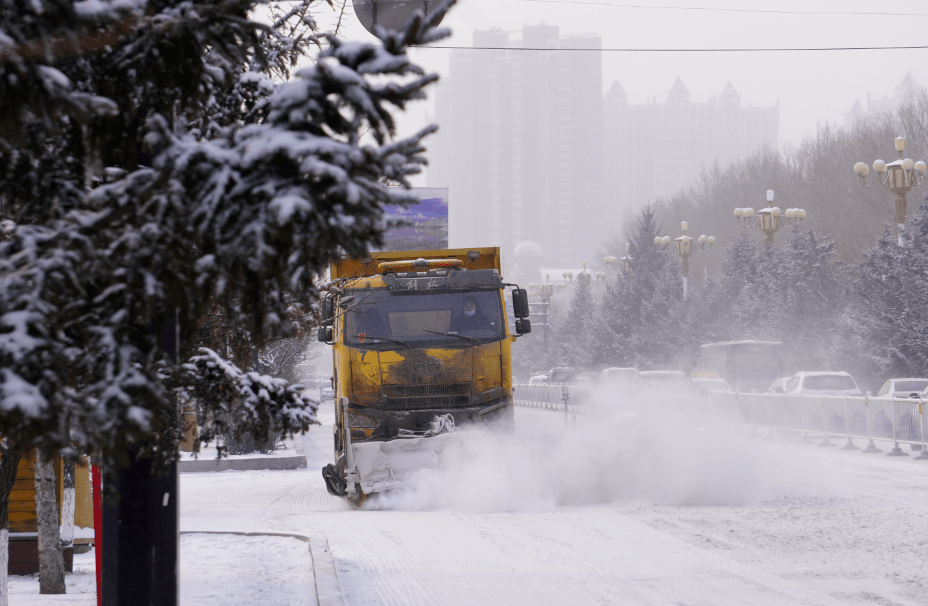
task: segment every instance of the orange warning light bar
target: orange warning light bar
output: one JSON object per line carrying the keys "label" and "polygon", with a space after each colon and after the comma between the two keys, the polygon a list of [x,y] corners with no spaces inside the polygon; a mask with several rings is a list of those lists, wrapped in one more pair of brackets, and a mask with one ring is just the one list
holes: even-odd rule
{"label": "orange warning light bar", "polygon": [[383,262],[378,265],[378,268],[381,273],[388,273],[400,271],[426,271],[432,269],[462,267],[463,261],[459,259],[425,259],[421,258],[416,260],[403,261]]}

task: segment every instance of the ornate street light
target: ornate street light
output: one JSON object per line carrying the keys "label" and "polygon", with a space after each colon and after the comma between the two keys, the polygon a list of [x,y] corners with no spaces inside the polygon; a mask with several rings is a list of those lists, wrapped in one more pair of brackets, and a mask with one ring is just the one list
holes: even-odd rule
{"label": "ornate street light", "polygon": [[626,243],[626,256],[619,258],[612,256],[608,256],[604,258],[604,262],[608,270],[615,270],[620,266],[624,273],[628,274],[631,270],[630,244]]}
{"label": "ornate street light", "polygon": [[898,160],[888,164],[878,158],[873,164],[873,170],[877,173],[869,185],[865,181],[870,169],[864,162],[855,163],[854,170],[859,176],[861,184],[866,187],[871,188],[878,183],[886,187],[895,194],[895,211],[897,224],[898,244],[903,245],[902,234],[905,228],[906,206],[906,193],[914,186],[919,184],[928,174],[928,165],[923,161],[914,162],[911,158],[902,159],[905,146],[905,137],[898,137],[894,140],[895,149],[898,153]]}
{"label": "ornate street light", "polygon": [[544,284],[533,283],[529,284],[529,290],[536,300],[540,299],[538,303],[541,309],[541,313],[536,315],[541,316],[542,322],[533,321],[534,325],[543,327],[543,341],[545,350],[547,351],[548,343],[548,325],[550,300],[555,291],[555,285],[550,283],[550,274],[546,274]]}
{"label": "ornate street light", "polygon": [[[688,228],[688,223],[684,220],[681,224],[683,235],[673,240],[676,246],[676,252],[681,258],[681,266],[683,277],[684,298],[688,292],[689,257],[694,251],[704,251],[707,243],[710,249],[716,240],[714,236],[709,236],[701,235],[697,240],[685,234]],[[669,248],[671,241],[670,236],[659,236],[654,238],[654,243],[662,250]]]}
{"label": "ornate street light", "polygon": [[605,277],[605,273],[598,272],[594,274],[587,271],[587,261],[582,262],[583,268],[581,272],[575,276],[574,272],[565,272],[561,275],[565,279],[564,290],[568,287],[566,283],[572,283],[576,277],[576,282],[588,285],[592,282],[601,280]]}
{"label": "ornate street light", "polygon": [[808,215],[804,209],[796,208],[787,209],[784,216],[779,207],[773,207],[774,190],[767,190],[767,207],[760,210],[755,214],[753,208],[736,208],[733,213],[741,227],[758,227],[764,234],[765,246],[769,247],[774,244],[774,235],[784,223],[791,225],[798,225]]}

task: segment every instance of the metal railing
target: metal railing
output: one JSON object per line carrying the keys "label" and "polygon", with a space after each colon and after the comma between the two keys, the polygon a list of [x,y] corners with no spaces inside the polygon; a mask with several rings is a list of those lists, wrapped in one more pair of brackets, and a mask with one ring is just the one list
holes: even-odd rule
{"label": "metal railing", "polygon": [[[893,397],[800,395],[715,392],[701,396],[694,395],[693,400],[704,409],[735,422],[750,426],[755,430],[765,428],[770,432],[797,432],[806,439],[819,436],[823,446],[834,445],[832,439],[846,439],[843,449],[857,449],[852,440],[867,440],[868,444],[863,452],[882,452],[874,444],[874,439],[892,441],[894,445],[889,455],[904,456],[899,443],[914,445],[913,450],[922,450],[919,459],[928,459],[928,399],[900,399]],[[588,412],[587,389],[578,386],[543,384],[514,384],[514,405],[542,409],[574,415]]]}
{"label": "metal railing", "polygon": [[845,449],[855,449],[853,439],[868,440],[867,452],[879,452],[873,443],[874,439],[893,441],[894,445],[889,454],[898,456],[906,454],[898,447],[901,442],[921,447],[921,458],[928,458],[926,443],[928,439],[928,401],[921,399],[898,399],[894,397],[799,395],[713,392],[708,397],[707,402],[721,412],[754,428],[766,428],[771,431],[796,431],[822,438],[824,446],[832,445],[831,438],[846,438]]}
{"label": "metal railing", "polygon": [[513,384],[513,392],[514,404],[518,406],[563,412],[566,424],[571,416],[576,423],[576,415],[584,412],[584,406],[575,399],[574,403],[570,403],[572,395],[576,397],[576,388],[571,395],[571,387],[565,384]]}

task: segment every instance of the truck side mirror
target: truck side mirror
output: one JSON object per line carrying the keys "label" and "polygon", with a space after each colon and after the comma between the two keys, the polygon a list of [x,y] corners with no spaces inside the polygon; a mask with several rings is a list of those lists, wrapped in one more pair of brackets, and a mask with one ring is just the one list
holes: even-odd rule
{"label": "truck side mirror", "polygon": [[521,335],[531,333],[531,320],[524,318],[516,320],[515,325],[517,334]]}
{"label": "truck side mirror", "polygon": [[528,299],[528,295],[525,289],[516,288],[512,292],[513,312],[515,317],[520,318],[527,318],[530,314]]}
{"label": "truck side mirror", "polygon": [[334,319],[334,299],[331,297],[326,297],[321,300],[321,318],[323,326],[331,326]]}
{"label": "truck side mirror", "polygon": [[333,335],[332,328],[325,326],[318,329],[317,338],[319,342],[327,343],[331,343]]}

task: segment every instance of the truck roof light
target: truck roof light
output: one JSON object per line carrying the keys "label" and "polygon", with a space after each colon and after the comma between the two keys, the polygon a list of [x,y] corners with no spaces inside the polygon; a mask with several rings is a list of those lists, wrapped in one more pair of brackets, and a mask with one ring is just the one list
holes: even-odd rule
{"label": "truck roof light", "polygon": [[459,259],[431,259],[429,260],[420,258],[416,260],[385,262],[379,263],[378,268],[381,273],[391,273],[405,270],[418,271],[440,268],[460,268],[464,263]]}

